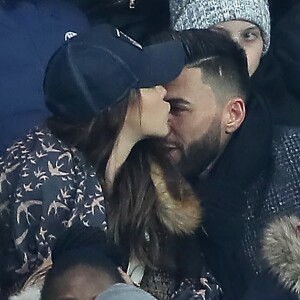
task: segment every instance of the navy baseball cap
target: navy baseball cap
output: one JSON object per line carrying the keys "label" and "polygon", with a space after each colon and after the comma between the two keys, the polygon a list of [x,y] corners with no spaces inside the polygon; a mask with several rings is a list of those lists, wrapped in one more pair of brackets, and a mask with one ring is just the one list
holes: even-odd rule
{"label": "navy baseball cap", "polygon": [[185,52],[181,41],[171,41],[144,47],[111,25],[103,24],[94,27],[90,30],[74,37],[64,44],[54,55],[48,64],[44,81],[44,92],[47,106],[55,116],[70,121],[83,121],[91,119],[104,110],[119,102],[127,96],[131,89],[147,88],[170,82],[179,75],[185,64]]}

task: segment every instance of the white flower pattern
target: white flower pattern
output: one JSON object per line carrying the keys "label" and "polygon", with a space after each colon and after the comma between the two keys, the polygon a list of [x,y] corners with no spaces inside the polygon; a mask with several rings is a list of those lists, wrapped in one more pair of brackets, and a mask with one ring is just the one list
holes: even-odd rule
{"label": "white flower pattern", "polygon": [[106,230],[105,203],[101,187],[94,170],[83,158],[80,152],[73,147],[68,147],[54,136],[47,128],[35,128],[25,136],[25,138],[17,142],[6,151],[6,155],[0,158],[0,226],[7,227],[11,231],[9,235],[11,240],[0,242],[7,244],[9,248],[6,252],[6,260],[15,262],[13,266],[7,266],[7,271],[28,276],[42,263],[43,259],[47,258],[58,235],[66,228],[79,221],[87,226],[96,226]]}

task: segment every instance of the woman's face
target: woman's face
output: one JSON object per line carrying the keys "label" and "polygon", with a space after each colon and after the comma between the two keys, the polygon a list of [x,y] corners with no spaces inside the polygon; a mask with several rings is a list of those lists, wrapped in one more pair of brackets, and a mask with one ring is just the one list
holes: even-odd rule
{"label": "woman's face", "polygon": [[252,76],[254,72],[255,72],[259,65],[263,50],[263,40],[260,28],[256,25],[252,23],[246,21],[240,20],[232,20],[230,21],[222,22],[215,25],[211,28],[216,29],[225,30],[235,42],[237,42],[245,51],[247,57],[248,63],[248,67],[249,75]]}
{"label": "woman's face", "polygon": [[164,87],[160,86],[158,86],[151,88],[144,88],[140,89],[141,96],[140,101],[137,101],[131,105],[129,107],[126,118],[126,122],[131,124],[131,127],[134,127],[139,136],[140,139],[151,136],[159,137],[163,137],[167,135],[169,131],[168,122],[168,116],[170,109],[169,103],[165,102],[164,98],[166,95],[166,91]]}

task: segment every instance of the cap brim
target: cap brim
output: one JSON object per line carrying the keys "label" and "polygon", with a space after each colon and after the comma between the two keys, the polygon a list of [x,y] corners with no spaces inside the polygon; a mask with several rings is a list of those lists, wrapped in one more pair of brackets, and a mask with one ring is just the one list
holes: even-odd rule
{"label": "cap brim", "polygon": [[158,85],[162,85],[168,83],[176,78],[181,72],[185,65],[185,61],[186,57],[184,49],[182,43],[179,41],[170,41],[164,43],[156,44],[143,48],[145,65],[139,67],[141,68],[140,73],[141,75],[137,84],[137,88],[143,88],[152,87]]}

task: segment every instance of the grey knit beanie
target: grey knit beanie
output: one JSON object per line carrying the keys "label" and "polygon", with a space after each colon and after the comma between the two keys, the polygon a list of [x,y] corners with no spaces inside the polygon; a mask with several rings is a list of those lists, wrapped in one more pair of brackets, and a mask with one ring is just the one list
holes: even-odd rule
{"label": "grey knit beanie", "polygon": [[269,6],[267,0],[170,0],[170,12],[172,29],[181,30],[193,28],[208,28],[218,23],[233,20],[244,20],[258,25],[262,33],[264,43],[263,52],[265,54],[269,48],[270,40],[270,19]]}

